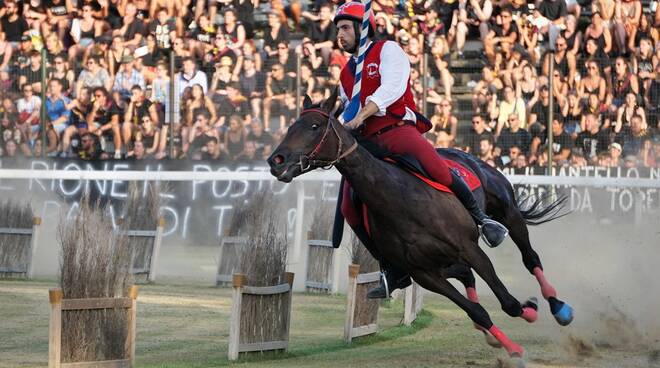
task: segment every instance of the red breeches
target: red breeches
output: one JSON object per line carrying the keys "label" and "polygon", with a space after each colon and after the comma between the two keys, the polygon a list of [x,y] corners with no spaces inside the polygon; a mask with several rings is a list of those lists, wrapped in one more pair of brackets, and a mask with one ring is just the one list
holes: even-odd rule
{"label": "red breeches", "polygon": [[[439,156],[435,149],[417,130],[414,126],[408,125],[394,128],[380,135],[375,135],[369,138],[393,153],[400,154],[410,155],[416,158],[424,169],[433,180],[448,187],[452,184],[452,178],[449,169],[443,158]],[[350,197],[350,184],[345,182],[343,191],[341,211],[350,226],[356,226],[362,222],[361,210],[355,209]]]}

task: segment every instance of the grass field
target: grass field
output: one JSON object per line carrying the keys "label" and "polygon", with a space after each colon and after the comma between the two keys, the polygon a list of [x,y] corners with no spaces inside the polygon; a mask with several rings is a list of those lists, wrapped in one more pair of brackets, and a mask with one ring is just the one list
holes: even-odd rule
{"label": "grass field", "polygon": [[[380,319],[381,332],[374,336],[360,339],[349,346],[342,342],[345,297],[304,294],[294,294],[293,301],[294,310],[289,353],[256,354],[241,358],[236,364],[226,361],[230,302],[230,289],[218,289],[199,284],[159,284],[142,286],[138,298],[137,367],[214,367],[231,365],[254,367],[503,367],[511,365],[503,350],[495,350],[486,345],[480,333],[474,330],[463,312],[445,299],[438,296],[427,294],[423,313],[412,327],[401,326],[403,311],[402,300],[394,301],[381,308]],[[540,306],[538,322],[533,325],[506,317],[493,300],[486,298],[484,303],[494,320],[512,339],[526,347],[526,367],[660,367],[660,346],[635,348],[629,343],[624,345],[596,344],[573,336],[570,328],[559,328],[550,317],[545,302]],[[40,367],[47,366],[49,309],[47,290],[55,285],[54,281],[0,281],[0,367]]]}

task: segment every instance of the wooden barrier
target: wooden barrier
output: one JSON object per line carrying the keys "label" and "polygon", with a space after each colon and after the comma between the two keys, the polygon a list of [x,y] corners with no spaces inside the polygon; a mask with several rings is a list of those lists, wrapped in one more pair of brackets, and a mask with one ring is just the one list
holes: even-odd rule
{"label": "wooden barrier", "polygon": [[[137,282],[154,282],[156,279],[156,264],[159,254],[162,241],[163,230],[165,223],[164,218],[159,218],[157,226],[155,230],[127,230],[125,234],[128,238],[131,251],[131,273]],[[121,224],[124,220],[119,218],[116,223]]]}
{"label": "wooden barrier", "polygon": [[[49,290],[49,296],[51,307],[49,331],[49,368],[74,368],[101,367],[105,368],[116,367],[134,367],[136,336],[136,302],[138,291],[138,287],[134,285],[128,288],[126,297],[122,298],[99,298],[77,299],[63,299],[63,293],[61,289],[57,288]],[[68,311],[92,310],[93,309],[129,309],[127,321],[127,337],[124,345],[125,359],[85,362],[75,362],[61,363],[62,335],[62,315]]]}
{"label": "wooden barrier", "polygon": [[[273,286],[263,287],[246,286],[246,276],[239,273],[233,275],[232,279],[233,285],[228,354],[229,360],[236,360],[241,352],[280,350],[287,350],[288,348],[291,313],[292,288],[294,277],[293,273],[287,272],[284,276],[285,283]],[[254,314],[258,315],[266,320],[255,320]],[[280,307],[279,311],[270,310],[273,306]],[[272,331],[263,326],[275,327]],[[250,304],[250,308],[244,308],[245,304]]]}
{"label": "wooden barrier", "polygon": [[27,236],[30,236],[29,249],[25,251],[26,257],[22,267],[13,267],[10,265],[4,265],[0,264],[0,277],[13,277],[15,276],[20,277],[22,276],[28,279],[32,279],[34,270],[33,269],[32,263],[37,246],[39,233],[38,230],[41,223],[41,217],[33,217],[33,227],[28,229],[10,228],[0,228],[0,234],[17,237],[16,238]]}
{"label": "wooden barrier", "polygon": [[347,306],[344,333],[344,340],[350,343],[353,338],[376,333],[378,329],[378,315],[379,301],[366,298],[368,290],[378,285],[380,278],[380,272],[375,272],[363,274],[359,273],[360,266],[352,263],[349,267],[349,275],[347,293]]}
{"label": "wooden barrier", "polygon": [[329,293],[333,288],[333,277],[332,273],[333,269],[334,248],[331,241],[323,240],[310,239],[310,234],[308,231],[308,246],[307,265],[305,285],[307,291],[317,291]]}
{"label": "wooden barrier", "polygon": [[231,236],[225,234],[222,239],[220,245],[220,249],[218,263],[218,267],[216,275],[216,286],[227,286],[232,285],[235,268],[240,262],[241,249],[247,242],[247,237]]}
{"label": "wooden barrier", "polygon": [[423,296],[424,290],[414,281],[412,281],[412,284],[405,289],[404,312],[404,325],[409,326],[416,320],[418,313],[422,310],[423,302]]}

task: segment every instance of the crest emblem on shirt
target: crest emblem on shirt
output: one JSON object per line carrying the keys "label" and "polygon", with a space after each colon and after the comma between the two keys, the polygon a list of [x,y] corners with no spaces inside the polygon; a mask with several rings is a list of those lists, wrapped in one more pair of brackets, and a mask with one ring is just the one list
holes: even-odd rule
{"label": "crest emblem on shirt", "polygon": [[378,64],[376,63],[371,63],[366,66],[367,73],[367,77],[372,78],[374,78],[378,76]]}

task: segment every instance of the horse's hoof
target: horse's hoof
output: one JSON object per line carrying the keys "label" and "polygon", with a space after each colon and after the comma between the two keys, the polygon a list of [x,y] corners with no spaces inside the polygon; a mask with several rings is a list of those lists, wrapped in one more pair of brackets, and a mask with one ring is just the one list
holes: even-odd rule
{"label": "horse's hoof", "polygon": [[494,348],[498,348],[496,349],[502,348],[502,344],[493,336],[491,334],[484,330],[481,331],[485,334],[484,335],[485,339],[488,345]]}
{"label": "horse's hoof", "polygon": [[573,313],[573,308],[568,304],[564,302],[560,302],[561,304],[560,308],[553,315],[557,322],[562,326],[566,326],[570,324],[574,318]]}
{"label": "horse's hoof", "polygon": [[506,347],[504,348],[508,351],[507,352],[511,358],[523,358],[524,354],[524,349],[520,346],[512,342],[512,346]]}

